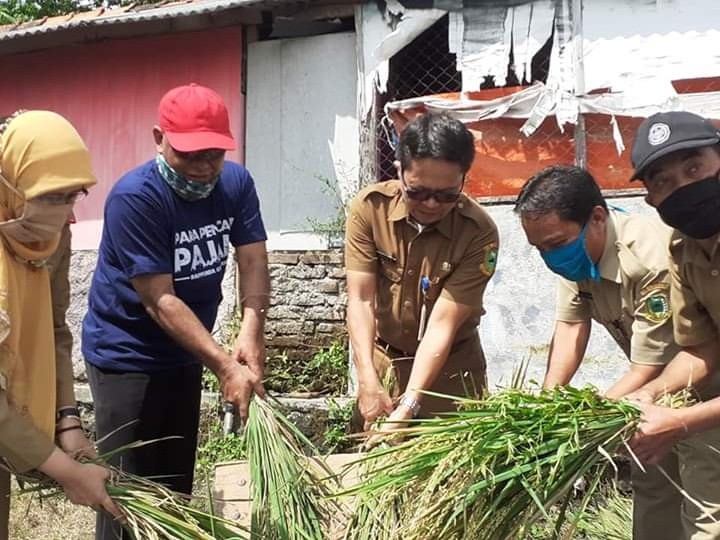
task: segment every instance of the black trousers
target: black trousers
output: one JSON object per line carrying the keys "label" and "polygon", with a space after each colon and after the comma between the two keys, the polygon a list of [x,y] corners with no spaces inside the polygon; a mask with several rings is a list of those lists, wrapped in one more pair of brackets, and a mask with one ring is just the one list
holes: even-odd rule
{"label": "black trousers", "polygon": [[[200,365],[186,366],[150,373],[108,371],[86,363],[88,377],[94,400],[98,449],[101,454],[136,441],[148,441],[170,436],[178,436],[182,438],[158,442],[139,448],[122,452],[109,460],[111,464],[125,471],[155,480],[178,492],[190,494],[192,490],[200,407],[202,369]],[[113,540],[129,537],[112,517],[101,511],[96,520],[96,540]]]}

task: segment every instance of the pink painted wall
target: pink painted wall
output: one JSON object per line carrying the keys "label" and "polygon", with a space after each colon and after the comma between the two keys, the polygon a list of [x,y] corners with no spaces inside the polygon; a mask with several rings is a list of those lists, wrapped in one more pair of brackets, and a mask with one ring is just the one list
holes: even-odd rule
{"label": "pink painted wall", "polygon": [[229,159],[242,160],[244,128],[244,97],[241,93],[242,27],[86,44],[0,57],[0,69],[4,82],[0,86],[0,116],[21,108],[54,110],[62,114],[74,124],[88,145],[99,182],[87,198],[75,206],[78,222],[102,219],[104,199],[116,180],[126,171],[152,157],[155,151],[151,130],[157,119],[157,105],[162,95],[173,86],[194,82],[213,88],[225,98],[230,112],[232,130],[239,143],[239,150],[228,155]]}

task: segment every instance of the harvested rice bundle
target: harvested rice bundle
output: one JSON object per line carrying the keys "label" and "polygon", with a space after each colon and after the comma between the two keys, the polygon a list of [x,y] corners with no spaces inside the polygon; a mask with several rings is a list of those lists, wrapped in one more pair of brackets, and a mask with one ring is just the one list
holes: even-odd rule
{"label": "harvested rice bundle", "polygon": [[[235,523],[216,516],[211,511],[205,512],[191,506],[186,496],[172,492],[160,484],[147,479],[128,474],[104,464],[105,455],[92,462],[108,467],[112,471],[111,480],[107,486],[107,492],[124,515],[126,528],[134,540],[244,540],[250,538],[250,534]],[[37,493],[44,499],[64,496],[62,489],[55,481],[42,474],[18,475],[19,480],[28,485],[22,491],[26,493]],[[141,443],[116,449],[114,453]]]}
{"label": "harvested rice bundle", "polygon": [[[334,514],[340,508],[329,497],[329,482],[333,474],[320,459],[311,460],[302,451],[303,446],[310,447],[317,458],[318,453],[310,441],[278,410],[265,400],[255,397],[251,403],[248,421],[244,433],[251,479],[251,528],[253,535],[264,540],[325,540],[324,526],[330,526]],[[324,471],[320,475],[318,469]]]}
{"label": "harvested rice bundle", "polygon": [[[633,404],[605,399],[594,390],[560,387],[534,395],[517,389],[508,389],[479,400],[458,399],[462,410],[438,418],[421,420],[400,432],[409,439],[396,446],[374,450],[354,465],[364,467],[363,481],[348,492],[358,497],[358,505],[345,536],[346,540],[409,540],[482,538],[486,540],[520,539],[534,521],[542,517],[549,520],[548,507],[571,494],[574,482],[583,475],[591,477],[589,496],[597,485],[604,465],[634,431],[641,413]],[[563,510],[554,521],[558,531],[566,517]],[[390,522],[400,523],[402,527],[387,527]]]}

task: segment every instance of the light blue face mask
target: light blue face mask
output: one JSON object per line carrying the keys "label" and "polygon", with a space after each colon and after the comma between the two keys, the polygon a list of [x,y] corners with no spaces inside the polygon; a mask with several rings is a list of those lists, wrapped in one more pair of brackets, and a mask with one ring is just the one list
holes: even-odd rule
{"label": "light blue face mask", "polygon": [[200,182],[186,178],[178,173],[170,166],[162,155],[158,154],[156,157],[156,164],[161,175],[168,185],[182,198],[191,202],[207,198],[213,190],[219,179],[219,175],[209,182]]}
{"label": "light blue face mask", "polygon": [[587,223],[577,238],[568,244],[553,249],[548,251],[541,251],[540,254],[546,264],[552,271],[573,282],[577,282],[589,279],[596,281],[600,279],[599,271],[596,264],[590,258],[586,249],[585,243],[587,228]]}

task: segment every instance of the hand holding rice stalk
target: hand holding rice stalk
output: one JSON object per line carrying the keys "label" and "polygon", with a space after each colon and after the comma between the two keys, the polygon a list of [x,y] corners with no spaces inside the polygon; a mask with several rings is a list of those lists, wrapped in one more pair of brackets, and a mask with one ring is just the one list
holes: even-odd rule
{"label": "hand holding rice stalk", "polygon": [[[251,401],[248,421],[244,433],[251,477],[252,516],[251,527],[253,536],[265,540],[323,540],[327,538],[324,528],[331,525],[332,518],[337,516],[338,505],[329,498],[330,492],[326,480],[332,480],[333,473],[326,467],[312,443],[276,408],[264,399],[256,397]],[[302,447],[309,448],[316,459],[311,459],[302,452]],[[318,466],[323,472],[322,476],[318,474]]]}
{"label": "hand holding rice stalk", "polygon": [[[207,513],[191,506],[187,496],[170,491],[160,484],[147,479],[126,473],[106,464],[107,459],[117,453],[158,441],[149,441],[130,444],[114,450],[91,461],[95,464],[106,467],[111,471],[111,480],[107,485],[107,491],[114,503],[120,508],[125,520],[125,527],[133,540],[246,540],[251,536],[237,524],[214,515],[211,508]],[[43,498],[64,496],[63,490],[55,481],[44,475],[37,473],[16,475],[20,481],[30,485],[21,491],[27,493],[37,493]]]}
{"label": "hand holding rice stalk", "polygon": [[[364,481],[346,493],[358,495],[358,505],[345,534],[346,540],[409,540],[481,538],[485,540],[521,539],[532,523],[542,517],[552,521],[548,513],[549,507],[564,498],[569,500],[574,482],[583,475],[593,475],[586,501],[597,486],[601,476],[601,468],[635,431],[641,412],[631,403],[604,399],[593,389],[580,390],[567,387],[559,387],[533,395],[517,389],[508,389],[480,400],[458,399],[460,410],[438,418],[418,420],[399,433],[412,437],[397,446],[375,450],[357,462],[365,468]],[[554,521],[558,532],[566,517],[563,510]]]}

